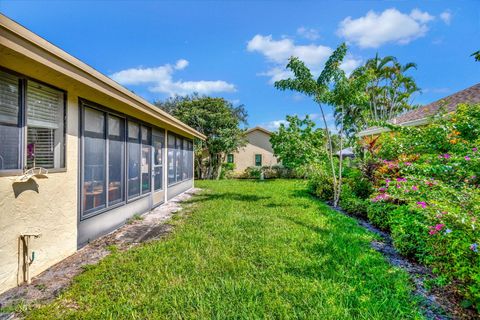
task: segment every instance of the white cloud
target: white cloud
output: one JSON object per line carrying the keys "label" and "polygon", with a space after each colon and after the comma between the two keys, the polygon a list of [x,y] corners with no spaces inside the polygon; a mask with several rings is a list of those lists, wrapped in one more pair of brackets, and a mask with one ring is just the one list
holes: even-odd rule
{"label": "white cloud", "polygon": [[189,64],[189,62],[188,61],[184,59],[181,59],[176,62],[175,69],[180,70],[185,69]]}
{"label": "white cloud", "polygon": [[440,18],[445,24],[450,25],[452,17],[451,11],[447,10],[443,12],[439,15]]}
{"label": "white cloud", "polygon": [[306,39],[311,40],[316,40],[320,38],[320,36],[318,30],[311,28],[301,27],[297,29],[297,34]]}
{"label": "white cloud", "polygon": [[184,95],[196,92],[203,94],[226,92],[232,92],[236,91],[235,85],[221,80],[213,81],[199,80],[201,81],[185,81],[181,80],[173,81],[173,75],[176,71],[185,69],[189,63],[186,59],[179,59],[174,66],[167,64],[162,66],[151,68],[131,68],[114,73],[109,77],[123,85],[136,85],[151,84],[148,91],[155,92],[164,93],[171,96],[176,95]]}
{"label": "white cloud", "polygon": [[273,131],[277,130],[280,126],[282,124],[286,125],[289,123],[285,120],[273,120],[275,121],[266,122],[268,123],[261,124],[261,126],[269,130]]}
{"label": "white cloud", "polygon": [[413,19],[422,23],[426,23],[435,19],[435,17],[431,15],[427,12],[422,12],[421,10],[417,9],[413,9],[410,14],[410,17]]}
{"label": "white cloud", "polygon": [[406,44],[417,38],[422,37],[428,32],[428,23],[435,18],[427,12],[423,12],[418,9],[412,10],[410,14],[403,13],[394,8],[391,8],[379,13],[370,10],[365,16],[355,19],[349,16],[343,20],[340,24],[337,34],[358,45],[363,48],[376,48],[386,43],[393,43]]}
{"label": "white cloud", "polygon": [[[305,63],[312,71],[314,75],[318,75],[321,71],[326,60],[332,54],[333,49],[327,46],[313,44],[305,45],[296,45],[292,39],[285,38],[278,40],[273,39],[272,35],[263,35],[257,34],[247,43],[247,51],[261,53],[272,66],[269,70],[258,74],[259,75],[271,77],[269,81],[272,85],[276,81],[287,78],[291,76],[291,72],[285,69],[289,58],[293,56],[297,57]],[[351,57],[347,57],[342,67],[345,67],[346,72],[352,71],[356,67],[360,65],[360,61]]]}

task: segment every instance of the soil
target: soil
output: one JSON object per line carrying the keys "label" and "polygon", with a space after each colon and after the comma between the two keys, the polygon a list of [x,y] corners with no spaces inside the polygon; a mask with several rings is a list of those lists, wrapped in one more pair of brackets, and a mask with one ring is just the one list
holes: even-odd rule
{"label": "soil", "polygon": [[393,246],[393,242],[389,234],[380,230],[367,221],[356,216],[347,213],[339,208],[336,208],[330,205],[332,209],[357,220],[358,224],[364,228],[380,236],[381,241],[372,241],[371,246],[383,255],[389,263],[404,270],[409,274],[414,286],[414,295],[420,298],[420,306],[424,315],[428,319],[442,320],[457,319],[465,320],[476,319],[480,319],[480,315],[474,310],[461,307],[462,298],[453,285],[442,287],[436,287],[428,288],[427,283],[436,278],[429,268],[428,268],[399,254]]}
{"label": "soil", "polygon": [[[72,255],[51,267],[37,276],[33,278],[30,285],[24,284],[9,290],[0,295],[0,308],[18,305],[28,307],[34,304],[42,304],[52,300],[63,290],[70,285],[72,279],[83,271],[86,265],[96,264],[110,253],[109,247],[114,246],[119,250],[125,250],[144,242],[164,237],[172,230],[172,226],[168,224],[168,220],[176,213],[182,209],[181,202],[190,198],[201,189],[192,189],[172,199],[167,203],[156,208],[144,215],[130,220],[123,226],[116,230],[91,242]],[[13,319],[14,313],[0,313],[0,320],[7,319]]]}

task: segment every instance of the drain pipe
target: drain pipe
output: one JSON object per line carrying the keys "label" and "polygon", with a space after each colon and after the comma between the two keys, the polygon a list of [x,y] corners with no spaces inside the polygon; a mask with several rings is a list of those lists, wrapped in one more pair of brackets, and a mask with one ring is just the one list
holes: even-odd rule
{"label": "drain pipe", "polygon": [[39,233],[32,233],[28,234],[21,234],[20,237],[23,243],[23,254],[24,270],[25,274],[24,275],[24,279],[26,280],[27,284],[31,284],[30,270],[30,265],[34,262],[35,258],[35,251],[32,251],[31,256],[30,254],[30,250],[29,246],[31,237],[32,238],[38,238],[42,235]]}

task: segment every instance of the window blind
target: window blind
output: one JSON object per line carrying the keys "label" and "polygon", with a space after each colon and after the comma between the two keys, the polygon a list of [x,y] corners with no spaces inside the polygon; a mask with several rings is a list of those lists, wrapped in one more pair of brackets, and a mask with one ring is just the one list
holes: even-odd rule
{"label": "window blind", "polygon": [[18,125],[19,117],[19,79],[16,77],[0,71],[0,123]]}
{"label": "window blind", "polygon": [[27,90],[27,126],[31,126],[43,128],[58,129],[60,121],[64,121],[61,118],[63,106],[63,93],[37,83],[30,81],[29,80]]}

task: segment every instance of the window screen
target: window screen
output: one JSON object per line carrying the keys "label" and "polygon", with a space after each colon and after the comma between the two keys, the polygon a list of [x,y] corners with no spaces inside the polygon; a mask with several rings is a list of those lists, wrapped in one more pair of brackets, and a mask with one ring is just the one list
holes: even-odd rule
{"label": "window screen", "polygon": [[140,154],[141,150],[140,131],[140,125],[134,122],[130,121],[128,123],[128,197],[132,198],[136,197],[140,195]]}
{"label": "window screen", "polygon": [[151,174],[151,129],[141,126],[142,151],[141,156],[141,160],[142,194],[150,192],[151,186],[150,182]]}
{"label": "window screen", "polygon": [[124,201],[124,169],[125,147],[125,123],[124,119],[114,116],[108,115],[108,143],[109,147],[108,156],[108,200],[109,206]]}
{"label": "window screen", "polygon": [[20,80],[19,78],[0,71],[0,170],[19,169],[21,168],[20,159],[20,144],[21,131],[20,120],[20,92],[19,88]]}
{"label": "window screen", "polygon": [[32,81],[28,81],[26,94],[27,110],[27,167],[31,168],[37,166],[48,168],[60,168],[64,167],[64,93],[41,84]]}
{"label": "window screen", "polygon": [[98,210],[104,208],[106,204],[106,181],[105,177],[106,151],[105,128],[105,117],[104,113],[90,108],[84,108],[84,143],[83,147],[84,151],[83,186],[83,209],[86,213]]}

